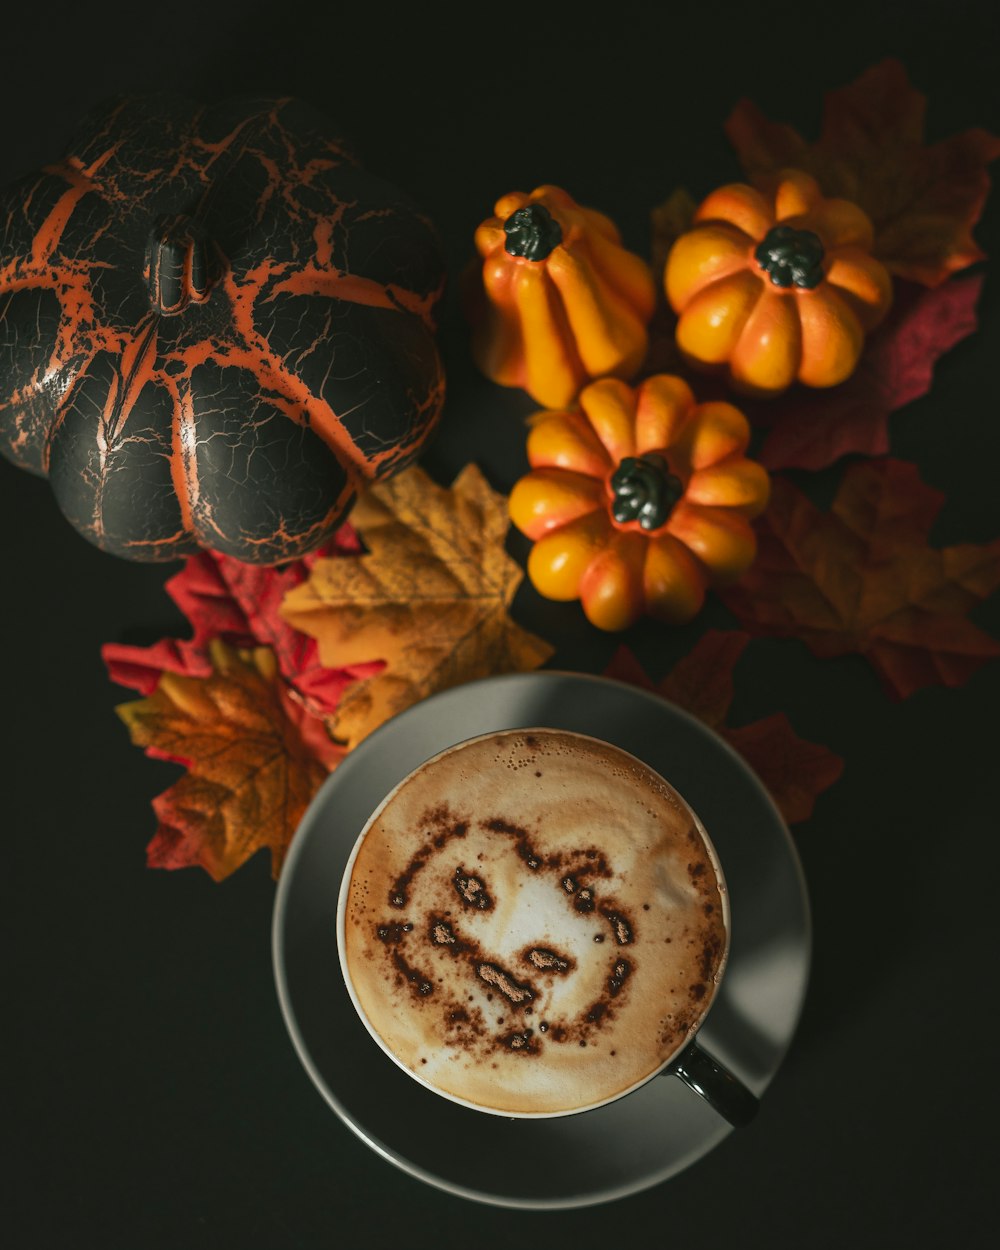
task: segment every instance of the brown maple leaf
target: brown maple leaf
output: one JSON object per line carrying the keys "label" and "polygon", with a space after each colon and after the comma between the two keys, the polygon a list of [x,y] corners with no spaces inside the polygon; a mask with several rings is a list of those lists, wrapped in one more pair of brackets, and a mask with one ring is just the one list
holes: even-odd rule
{"label": "brown maple leaf", "polygon": [[916,466],[889,458],[856,464],[845,472],[830,512],[822,513],[790,482],[773,476],[769,509],[757,522],[759,548],[755,564],[736,585],[720,593],[724,601],[751,633],[802,639],[818,657],[831,657],[857,651],[872,663],[890,694],[901,698],[928,684],[961,685],[986,661],[1000,655],[1000,644],[968,620],[966,613],[1000,586],[1000,541],[935,549],[927,545],[927,536],[945,497],[921,481]]}
{"label": "brown maple leaf", "polygon": [[629,650],[622,646],[613,658],[605,674],[652,690],[698,717],[743,756],[764,783],[788,824],[804,821],[811,815],[818,795],[833,784],[843,772],[843,761],[827,748],[800,738],[783,712],[735,729],[724,724],[734,695],[734,668],[751,637],[745,632],[709,630],[663,680],[655,685]]}
{"label": "brown maple leaf", "polygon": [[146,853],[150,867],[175,868],[200,865],[218,882],[262,848],[270,850],[273,876],[277,876],[291,837],[313,795],[345,752],[330,740],[322,723],[289,697],[273,652],[267,647],[236,651],[215,640],[208,645],[213,672],[203,678],[164,671],[151,696],[121,705],[117,710],[129,730],[133,742],[145,748],[147,754],[183,764],[188,772],[152,803],[160,825]]}
{"label": "brown maple leaf", "polygon": [[889,58],[872,67],[850,85],[826,94],[819,140],[809,144],[791,126],[771,122],[750,99],[739,101],[724,126],[747,175],[758,185],[766,185],[774,172],[783,167],[796,167],[815,175],[826,195],[850,199],[866,211],[875,225],[875,253],[895,275],[935,287],[952,273],[984,258],[971,233],[982,211],[990,187],[986,166],[1000,155],[1000,138],[978,127],[929,146],[924,144],[925,97],[911,86],[902,63]]}
{"label": "brown maple leaf", "polygon": [[476,465],[467,465],[449,490],[437,485],[417,467],[372,488],[357,502],[350,519],[368,547],[368,555],[316,561],[308,580],[285,595],[280,613],[295,628],[317,639],[321,664],[334,668],[374,659],[385,660],[383,671],[349,686],[328,723],[335,737],[352,747],[391,716],[432,693],[490,674],[536,668],[552,654],[551,646],[514,623],[507,612],[524,573],[503,548],[509,525],[506,498],[491,490]]}

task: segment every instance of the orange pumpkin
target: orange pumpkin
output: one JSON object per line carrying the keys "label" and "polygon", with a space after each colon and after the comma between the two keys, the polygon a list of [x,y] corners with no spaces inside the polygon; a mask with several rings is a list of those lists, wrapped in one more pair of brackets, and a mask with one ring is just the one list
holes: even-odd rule
{"label": "orange pumpkin", "polygon": [[805,173],[788,169],[778,174],[771,195],[741,183],[717,188],[697,209],[694,228],[678,237],[669,254],[664,274],[667,297],[679,318],[675,335],[680,350],[692,363],[728,367],[733,385],[745,392],[764,395],[780,393],[796,380],[813,387],[828,387],[843,381],[855,370],[865,336],[887,313],[893,293],[889,273],[871,254],[873,227],[863,210],[847,200],[823,198],[815,179]]}
{"label": "orange pumpkin", "polygon": [[537,402],[551,408],[570,404],[586,381],[608,375],[628,377],[639,368],[647,349],[647,326],[655,306],[655,281],[647,263],[622,247],[618,229],[603,213],[578,205],[568,193],[555,186],[541,186],[528,195],[515,191],[496,201],[495,215],[480,224],[474,240],[482,260],[481,275],[476,275],[467,311],[473,324],[472,353],[479,368],[497,384],[524,388]]}
{"label": "orange pumpkin", "polygon": [[757,549],[750,519],[765,508],[770,491],[767,471],[745,456],[751,430],[741,411],[724,401],[697,404],[689,386],[679,377],[663,374],[648,378],[635,389],[616,379],[597,380],[580,392],[579,410],[538,413],[532,418],[527,450],[532,470],[515,484],[508,503],[512,523],[534,542],[528,561],[529,578],[541,595],[558,600],[580,599],[587,618],[597,627],[614,632],[631,624],[644,612],[673,624],[688,620],[701,609],[707,586],[722,584],[739,576],[752,562]]}

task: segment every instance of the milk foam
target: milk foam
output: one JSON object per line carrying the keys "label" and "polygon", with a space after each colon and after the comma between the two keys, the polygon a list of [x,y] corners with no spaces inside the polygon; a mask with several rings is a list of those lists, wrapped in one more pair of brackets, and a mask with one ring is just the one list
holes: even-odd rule
{"label": "milk foam", "polygon": [[431,1087],[479,1107],[511,1115],[555,1114],[597,1105],[643,1081],[682,1047],[705,1015],[723,966],[727,946],[726,909],[721,874],[696,820],[678,795],[650,769],[615,747],[563,731],[541,729],[489,735],[456,747],[424,765],[392,794],[370,824],[345,881],[340,960],[364,1018],[398,1062]]}

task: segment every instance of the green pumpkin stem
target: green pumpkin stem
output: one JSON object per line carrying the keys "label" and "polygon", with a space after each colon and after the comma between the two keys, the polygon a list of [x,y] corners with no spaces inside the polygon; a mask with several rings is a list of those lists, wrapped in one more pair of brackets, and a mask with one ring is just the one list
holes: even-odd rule
{"label": "green pumpkin stem", "polygon": [[179,313],[191,303],[202,303],[207,299],[216,274],[214,247],[198,220],[184,213],[159,219],[148,237],[143,275],[153,309],[164,315]]}
{"label": "green pumpkin stem", "polygon": [[532,203],[515,211],[504,223],[506,237],[505,250],[509,255],[533,261],[544,261],[562,241],[563,235],[562,228],[545,206],[539,203]]}
{"label": "green pumpkin stem", "polygon": [[640,457],[624,457],[610,480],[613,493],[611,511],[614,520],[622,524],[636,519],[643,530],[653,531],[664,525],[684,493],[684,484],[670,469],[664,457],[653,452]]}
{"label": "green pumpkin stem", "polygon": [[822,241],[814,231],[779,225],[772,228],[754,251],[755,259],[774,285],[786,289],[793,285],[799,288],[814,289],[824,278],[823,260],[824,250]]}

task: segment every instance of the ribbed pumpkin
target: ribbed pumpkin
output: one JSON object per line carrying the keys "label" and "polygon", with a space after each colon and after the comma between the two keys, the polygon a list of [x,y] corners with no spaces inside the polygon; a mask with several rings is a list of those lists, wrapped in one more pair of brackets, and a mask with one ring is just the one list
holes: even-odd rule
{"label": "ribbed pumpkin", "polygon": [[665,373],[648,378],[635,389],[616,379],[599,380],[581,391],[578,410],[539,413],[532,419],[527,451],[532,470],[515,484],[508,505],[515,526],[535,542],[528,559],[529,578],[541,594],[554,600],[580,599],[586,616],[597,627],[612,631],[624,629],[644,613],[674,624],[688,620],[701,609],[707,586],[722,584],[739,576],[752,562],[757,548],[750,519],[766,507],[770,483],[765,469],[744,456],[751,435],[745,416],[726,402],[697,403],[687,383]]}
{"label": "ribbed pumpkin", "polygon": [[626,378],[636,372],[647,350],[647,327],[655,306],[655,282],[647,262],[622,247],[618,229],[604,213],[578,205],[566,191],[554,186],[540,186],[529,195],[515,191],[496,201],[495,214],[478,227],[474,240],[483,265],[470,286],[468,312],[473,324],[472,353],[480,369],[497,384],[525,389],[538,403],[554,408],[570,404],[586,381],[608,375]]}
{"label": "ribbed pumpkin", "polygon": [[263,99],[237,101],[205,108],[181,99],[157,96],[116,101],[90,119],[63,160],[5,190],[0,221],[0,446],[17,465],[48,476],[61,509],[80,532],[107,551],[138,560],[169,560],[204,546],[253,563],[279,563],[317,546],[339,525],[360,487],[412,462],[435,424],[443,403],[443,374],[433,335],[433,312],[443,286],[443,262],[431,226],[397,190],[361,169],[320,114],[299,101]]}
{"label": "ribbed pumpkin", "polygon": [[675,240],[665,267],[666,295],[679,318],[675,337],[683,354],[695,364],[727,366],[734,386],[746,393],[766,395],[782,392],[796,380],[813,387],[829,387],[851,375],[862,351],[865,334],[882,320],[892,301],[891,277],[871,254],[873,227],[865,213],[850,201],[824,198],[815,180],[805,173],[787,170],[778,175],[770,194],[739,183],[718,188],[698,207],[693,228]]}

